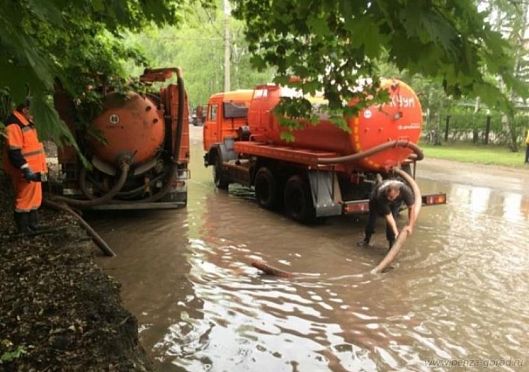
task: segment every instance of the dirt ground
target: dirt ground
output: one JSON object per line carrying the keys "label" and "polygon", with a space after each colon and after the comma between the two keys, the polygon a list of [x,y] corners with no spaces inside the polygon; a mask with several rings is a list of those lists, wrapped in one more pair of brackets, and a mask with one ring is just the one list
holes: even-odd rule
{"label": "dirt ground", "polygon": [[92,260],[96,248],[86,234],[71,217],[59,212],[42,209],[41,220],[59,230],[30,238],[17,236],[12,219],[12,196],[6,179],[0,175],[0,370],[11,371],[83,370],[92,371],[152,371],[152,366],[138,340],[138,330],[136,318],[121,306],[119,283],[104,273]]}

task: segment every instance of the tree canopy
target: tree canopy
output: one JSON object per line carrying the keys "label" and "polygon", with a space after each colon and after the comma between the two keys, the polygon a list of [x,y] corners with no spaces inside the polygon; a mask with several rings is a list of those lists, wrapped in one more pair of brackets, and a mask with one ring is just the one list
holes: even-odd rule
{"label": "tree canopy", "polygon": [[234,15],[246,22],[245,34],[254,55],[253,63],[258,67],[273,66],[277,68],[277,81],[286,84],[291,75],[300,76],[301,88],[308,93],[323,91],[332,108],[341,109],[353,98],[370,101],[369,94],[376,98],[376,88],[363,93],[355,90],[361,78],[378,76],[377,64],[382,60],[391,62],[399,68],[440,80],[447,94],[458,96],[462,94],[481,97],[488,105],[505,108],[510,108],[510,97],[500,88],[504,85],[521,97],[528,97],[528,86],[515,77],[513,48],[500,32],[493,30],[487,19],[491,11],[479,10],[474,0],[434,0],[424,1],[402,0],[370,0],[353,2],[346,0],[292,0],[288,1],[234,0]]}
{"label": "tree canopy", "polygon": [[19,1],[1,0],[0,25],[0,85],[3,96],[9,96],[16,102],[20,102],[28,93],[28,87],[33,100],[33,111],[38,123],[48,123],[54,135],[69,133],[60,126],[49,96],[58,83],[74,97],[81,97],[86,94],[86,87],[110,81],[115,85],[126,78],[122,60],[129,58],[141,60],[142,56],[134,50],[124,47],[120,39],[123,30],[138,30],[153,22],[157,24],[179,24],[182,20],[182,15],[191,3],[198,2],[207,7],[211,5],[210,0],[118,0],[105,1],[101,0],[23,0]]}
{"label": "tree canopy", "polygon": [[[339,113],[352,113],[363,106],[386,98],[376,88],[382,60],[388,62],[412,75],[418,73],[441,82],[447,94],[479,97],[491,107],[511,109],[512,96],[527,98],[529,91],[525,82],[519,78],[521,54],[513,49],[513,39],[505,36],[504,30],[488,23],[501,9],[516,7],[515,3],[504,0],[479,1],[479,7],[474,0],[369,0],[352,2],[348,0],[230,0],[234,6],[233,15],[242,21],[244,33],[254,67],[275,70],[277,83],[286,84],[293,74],[300,78],[298,85],[306,93],[323,92],[329,103],[329,108]],[[38,123],[48,123],[55,134],[64,133],[50,100],[50,94],[58,84],[78,99],[90,99],[87,87],[108,83],[118,86],[126,81],[125,61],[132,59],[138,64],[147,63],[139,49],[122,41],[126,30],[135,32],[152,25],[182,25],[195,4],[211,9],[216,0],[74,0],[0,0],[2,11],[0,15],[0,97],[8,96],[19,102],[27,93],[28,85],[34,100],[33,110]],[[202,64],[199,56],[191,56],[190,63],[198,74],[188,77],[197,80],[200,67],[208,67],[202,74],[213,76],[209,80],[216,80],[215,69],[222,69],[215,57]],[[181,40],[167,44],[196,44],[208,49],[207,43],[195,39],[197,34],[186,33]],[[293,116],[307,114],[311,106],[299,106],[295,101],[283,111]],[[376,78],[363,91],[356,88],[368,77]],[[359,104],[353,108],[346,106],[352,98]],[[167,53],[174,48],[150,47]],[[147,38],[142,43],[157,43],[159,39]],[[212,38],[211,31],[201,35]],[[163,30],[163,37],[172,37]],[[173,64],[180,64],[176,56]]]}

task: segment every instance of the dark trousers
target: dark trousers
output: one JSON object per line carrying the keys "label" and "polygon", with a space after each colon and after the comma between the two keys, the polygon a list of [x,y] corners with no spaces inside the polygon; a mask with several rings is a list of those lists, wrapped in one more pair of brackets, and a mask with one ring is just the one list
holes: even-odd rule
{"label": "dark trousers", "polygon": [[529,161],[529,143],[526,147],[525,163],[528,163]]}
{"label": "dark trousers", "polygon": [[[367,240],[372,236],[375,231],[375,225],[377,217],[382,216],[370,202],[370,209],[369,211],[368,222],[365,228],[365,236]],[[395,242],[395,235],[390,225],[386,221],[386,237],[389,242]],[[400,202],[395,204],[390,204],[390,209],[393,216],[396,221],[399,212],[400,206]]]}

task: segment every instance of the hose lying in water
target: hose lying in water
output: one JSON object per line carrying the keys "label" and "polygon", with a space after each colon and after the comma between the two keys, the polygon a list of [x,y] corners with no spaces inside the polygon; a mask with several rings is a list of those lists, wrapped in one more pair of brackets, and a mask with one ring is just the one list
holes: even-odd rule
{"label": "hose lying in water", "polygon": [[[409,233],[407,231],[403,231],[398,235],[397,239],[384,258],[375,268],[371,270],[372,274],[380,273],[384,270],[392,263],[399,253],[403,245],[407,238]],[[422,203],[422,197],[421,192],[418,186],[412,177],[405,172],[395,167],[394,171],[406,181],[412,188],[415,198],[415,206],[414,210],[415,216],[415,220],[416,222],[420,211]]]}
{"label": "hose lying in water", "polygon": [[376,146],[369,149],[369,150],[339,157],[329,158],[318,158],[317,160],[318,164],[329,164],[346,163],[356,161],[391,148],[398,147],[406,147],[411,149],[416,155],[415,160],[419,161],[423,159],[424,155],[421,149],[415,144],[411,142],[402,140],[394,140]]}
{"label": "hose lying in water", "polygon": [[59,203],[51,200],[43,199],[43,204],[57,210],[62,210],[68,213],[77,219],[81,225],[93,239],[95,243],[101,250],[105,255],[112,257],[117,255],[114,252],[109,246],[93,228],[78,214],[71,209],[68,205],[64,203]]}

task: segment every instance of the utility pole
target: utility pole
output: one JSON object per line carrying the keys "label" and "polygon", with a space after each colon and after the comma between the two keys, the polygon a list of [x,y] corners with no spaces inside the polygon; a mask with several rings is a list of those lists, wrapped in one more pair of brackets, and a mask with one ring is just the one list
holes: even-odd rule
{"label": "utility pole", "polygon": [[229,0],[224,0],[223,5],[224,3],[224,91],[231,91],[231,83],[230,79],[231,71],[230,67],[231,61],[230,36],[229,25],[230,11],[229,4]]}

